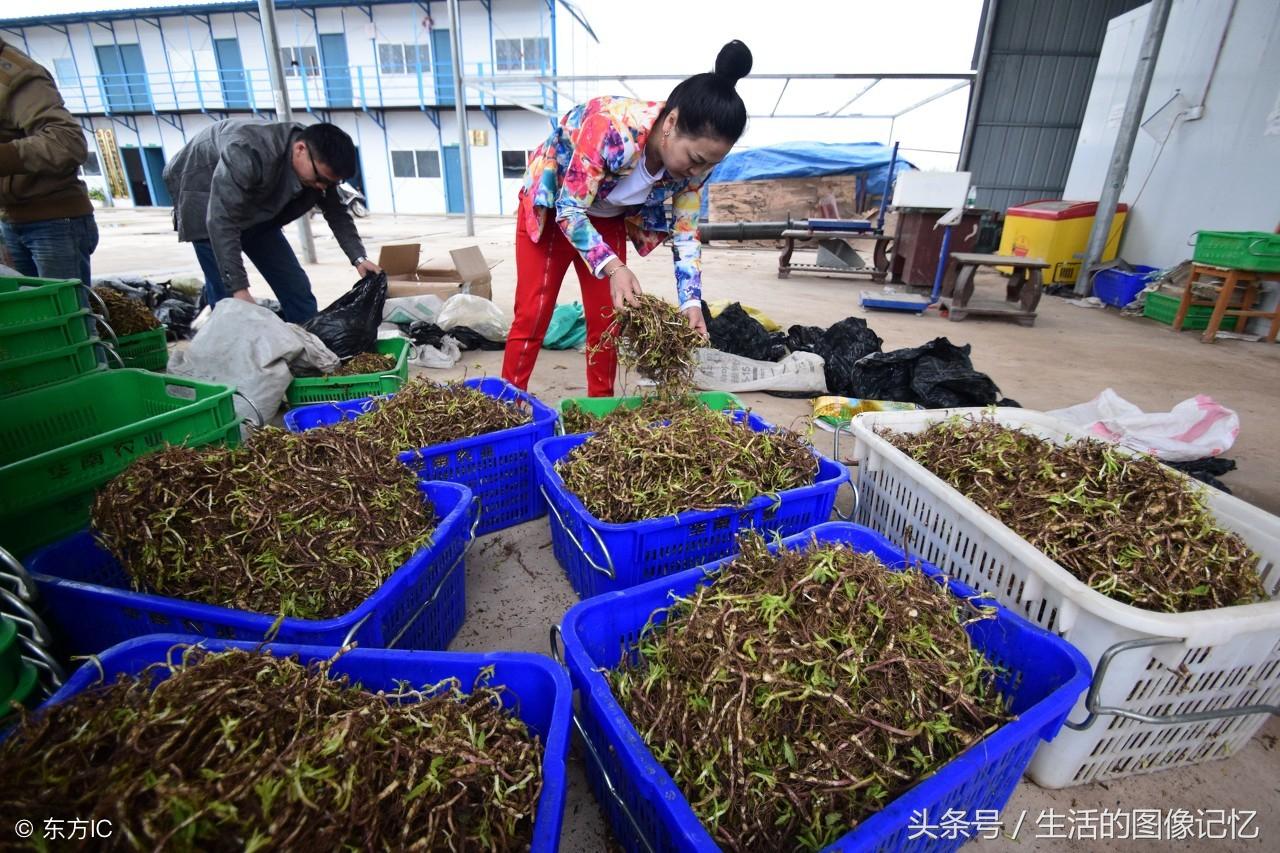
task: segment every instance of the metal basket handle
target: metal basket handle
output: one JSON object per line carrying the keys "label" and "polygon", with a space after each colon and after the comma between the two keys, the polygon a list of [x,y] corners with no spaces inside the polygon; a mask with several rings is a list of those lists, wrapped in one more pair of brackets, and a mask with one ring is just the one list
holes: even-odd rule
{"label": "metal basket handle", "polygon": [[16,594],[25,601],[30,603],[36,599],[36,585],[22,563],[15,558],[8,550],[0,546],[0,569],[7,569],[10,574],[0,571],[0,577],[14,577],[18,582],[19,589]]}
{"label": "metal basket handle", "polygon": [[648,853],[655,853],[655,849],[649,841],[637,820],[628,807],[607,771],[601,758],[594,745],[588,736],[582,723],[577,714],[571,716],[574,727],[586,749],[586,751],[600,776],[608,795],[626,818],[636,838]]}
{"label": "metal basket handle", "polygon": [[843,422],[837,424],[834,432],[833,449],[833,456],[838,463],[840,460],[840,439],[841,433],[848,433],[856,442],[856,437],[852,431],[851,426],[851,422],[847,424]]}
{"label": "metal basket handle", "polygon": [[83,286],[86,292],[90,298],[96,301],[102,313],[101,317],[110,318],[110,311],[105,301],[100,295],[95,292],[91,286]]}
{"label": "metal basket handle", "polygon": [[566,666],[564,657],[561,648],[563,642],[561,629],[559,624],[553,623],[550,628],[550,649],[552,658],[562,667]]}
{"label": "metal basket handle", "polygon": [[1165,637],[1148,637],[1114,643],[1101,655],[1085,701],[1087,716],[1081,723],[1066,721],[1065,726],[1078,732],[1089,728],[1102,716],[1113,716],[1145,723],[1161,725],[1188,724],[1263,713],[1280,714],[1280,705],[1259,704],[1214,710],[1179,714],[1157,715],[1135,712],[1115,706],[1103,706],[1098,699],[1107,673],[1113,659],[1121,653],[1135,649],[1163,645],[1183,643],[1182,639]]}
{"label": "metal basket handle", "polygon": [[266,420],[263,416],[261,411],[249,397],[237,389],[232,389],[232,394],[247,403],[254,413],[257,423],[252,426],[259,429],[266,427]]}
{"label": "metal basket handle", "polygon": [[22,647],[21,658],[44,673],[53,689],[46,691],[51,694],[65,682],[66,675],[64,669],[44,647],[27,637],[19,635],[19,641]]}
{"label": "metal basket handle", "polygon": [[617,580],[614,565],[608,550],[598,532],[588,524],[587,529],[593,534],[608,566],[601,566],[594,561],[581,542],[567,525],[547,493],[545,486],[540,484],[539,488],[549,509],[559,524],[561,528],[579,550],[592,568],[612,580]]}
{"label": "metal basket handle", "polygon": [[114,358],[117,363],[119,368],[127,368],[127,365],[115,347],[105,341],[98,341],[101,347],[109,357]]}
{"label": "metal basket handle", "polygon": [[119,337],[108,321],[108,318],[97,314],[92,314],[93,321],[104,328],[115,346],[119,346]]}
{"label": "metal basket handle", "polygon": [[33,611],[21,598],[0,586],[0,612],[2,612],[20,626],[29,630],[33,641],[41,645],[52,645],[53,639],[51,632],[40,616]]}
{"label": "metal basket handle", "polygon": [[1280,258],[1280,253],[1264,252],[1259,252],[1255,251],[1255,247],[1262,244],[1269,244],[1273,242],[1280,244],[1280,237],[1265,237],[1253,240],[1249,245],[1246,250],[1248,254],[1254,257],[1271,258]]}
{"label": "metal basket handle", "polygon": [[[465,559],[476,539],[476,534],[480,521],[480,500],[479,496],[474,496],[471,504],[475,512],[475,518],[468,533],[468,540],[458,555],[437,582],[431,594],[414,612],[410,617],[406,619],[403,626],[398,633],[387,642],[386,648],[394,648],[409,627],[413,625],[421,614],[436,601],[444,587],[445,583],[459,566],[464,564]],[[353,634],[358,625],[348,634]]]}
{"label": "metal basket handle", "polygon": [[857,515],[860,503],[860,493],[855,482],[850,478],[844,485],[848,485],[853,493],[853,503],[851,511],[847,516],[840,511],[838,505],[833,504],[833,510],[837,517],[846,522],[853,522]]}

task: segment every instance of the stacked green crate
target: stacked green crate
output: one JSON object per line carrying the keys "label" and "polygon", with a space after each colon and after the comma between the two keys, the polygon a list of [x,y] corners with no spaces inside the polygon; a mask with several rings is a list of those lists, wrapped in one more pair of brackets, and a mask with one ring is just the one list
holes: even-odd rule
{"label": "stacked green crate", "polygon": [[68,380],[97,369],[103,362],[104,355],[97,340],[92,316],[88,310],[85,290],[79,281],[12,277],[0,277],[0,397]]}

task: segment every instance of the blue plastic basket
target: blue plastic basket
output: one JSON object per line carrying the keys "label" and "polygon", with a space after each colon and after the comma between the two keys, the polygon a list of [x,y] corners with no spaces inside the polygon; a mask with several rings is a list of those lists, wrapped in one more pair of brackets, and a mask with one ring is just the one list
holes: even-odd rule
{"label": "blue plastic basket", "polygon": [[[926,851],[958,849],[967,839],[909,839],[914,814],[923,810],[936,822],[949,809],[963,810],[970,820],[977,809],[1000,809],[1006,804],[1040,741],[1054,738],[1090,677],[1089,665],[1075,648],[986,598],[979,603],[998,608],[996,619],[974,622],[966,628],[973,642],[989,661],[1004,669],[997,681],[998,688],[1010,701],[1014,719],[956,757],[831,845],[827,850]],[[614,696],[602,671],[617,667],[624,649],[632,650],[651,614],[670,605],[672,595],[690,595],[723,561],[577,604],[563,617],[562,630],[566,659],[573,687],[581,693],[576,723],[588,746],[588,775],[616,835],[628,850],[645,849],[637,834],[641,834],[652,851],[719,850],[672,778],[652,754]],[[828,523],[782,542],[791,549],[816,539],[819,543],[843,543],[875,555],[892,570],[904,567],[902,550],[874,531],[849,523]],[[969,587],[950,579],[948,589],[959,598],[977,597]],[[925,562],[921,567],[931,578],[944,578],[936,568]]]}
{"label": "blue plastic basket", "polygon": [[[152,633],[176,631],[214,638],[260,641],[267,637],[277,616],[152,594],[134,592],[119,561],[97,544],[91,533],[85,531],[34,553],[26,564],[38,586],[46,614],[67,655],[94,654],[118,642]],[[459,630],[465,615],[465,554],[474,535],[475,506],[469,489],[452,483],[418,483],[426,501],[432,504],[439,519],[430,545],[417,551],[359,606],[343,616],[320,620],[284,618],[273,638],[281,642],[341,646],[354,639],[359,645],[377,648],[444,649]]]}
{"label": "blue plastic basket", "polygon": [[1130,272],[1112,268],[1100,271],[1093,278],[1093,294],[1104,303],[1119,308],[1123,308],[1131,303],[1146,285],[1160,270],[1155,267],[1138,265]]}
{"label": "blue plastic basket", "polygon": [[[457,677],[463,690],[468,691],[483,667],[494,666],[490,686],[503,686],[505,705],[543,740],[544,750],[542,765],[543,780],[533,827],[532,852],[549,853],[558,850],[566,791],[566,762],[572,701],[570,684],[563,670],[543,655],[519,652],[458,653],[370,649],[356,649],[343,654],[329,670],[335,676],[345,675],[368,690],[395,692],[405,680],[417,688]],[[122,642],[80,667],[40,709],[65,701],[101,682],[111,682],[119,675],[136,675],[151,664],[168,660],[175,644],[198,643],[214,652],[234,648],[298,656],[300,663],[331,659],[338,649],[331,646],[272,644],[261,646],[255,643],[205,639],[187,635],[158,634]]]}
{"label": "blue plastic basket", "polygon": [[[541,439],[554,435],[558,414],[536,398],[499,378],[484,377],[466,380],[464,384],[499,400],[516,401],[530,407],[532,416],[530,423],[507,429],[424,448],[406,450],[399,455],[400,461],[414,469],[423,480],[456,482],[468,486],[479,500],[480,509],[479,536],[538,518],[545,514],[546,506],[537,488],[533,460],[533,446]],[[284,424],[290,431],[299,432],[356,418],[372,410],[380,398],[369,397],[343,402],[323,403],[300,407],[285,413]]]}
{"label": "blue plastic basket", "polygon": [[[553,515],[551,525],[553,552],[581,599],[631,587],[646,581],[700,565],[735,553],[738,532],[748,528],[789,536],[829,520],[839,487],[850,479],[847,469],[841,464],[817,453],[818,469],[814,484],[755,498],[744,506],[695,511],[629,523],[607,523],[594,518],[576,495],[569,492],[554,466],[594,433],[580,433],[542,440],[534,449],[540,484]],[[746,420],[757,433],[775,428],[753,413],[729,412],[736,421]]]}

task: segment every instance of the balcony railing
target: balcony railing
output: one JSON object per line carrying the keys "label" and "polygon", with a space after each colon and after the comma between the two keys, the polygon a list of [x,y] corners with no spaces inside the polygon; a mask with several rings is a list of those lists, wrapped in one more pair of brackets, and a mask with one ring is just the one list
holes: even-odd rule
{"label": "balcony railing", "polygon": [[[58,86],[69,111],[77,114],[157,113],[185,111],[274,111],[274,99],[267,69],[237,69],[110,74],[80,77],[78,81],[62,81]],[[452,67],[443,67],[438,77],[430,65],[423,64],[392,74],[375,65],[300,68],[285,78],[293,110],[374,109],[385,107],[453,107],[455,100]],[[549,91],[532,82],[502,86],[503,96],[537,105],[550,98]],[[505,102],[486,92],[470,90],[467,99],[470,106],[494,106]],[[494,77],[492,65],[476,63],[469,71],[477,77]]]}

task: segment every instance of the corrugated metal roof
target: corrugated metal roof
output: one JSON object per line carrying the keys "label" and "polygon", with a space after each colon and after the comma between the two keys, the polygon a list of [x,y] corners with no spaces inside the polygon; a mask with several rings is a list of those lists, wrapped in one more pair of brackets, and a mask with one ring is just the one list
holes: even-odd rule
{"label": "corrugated metal roof", "polygon": [[1147,2],[1143,0],[997,0],[991,43],[966,169],[972,171],[978,205],[999,210],[1037,198],[1061,198],[1109,19]]}

